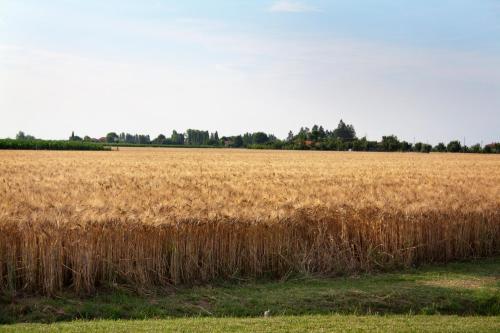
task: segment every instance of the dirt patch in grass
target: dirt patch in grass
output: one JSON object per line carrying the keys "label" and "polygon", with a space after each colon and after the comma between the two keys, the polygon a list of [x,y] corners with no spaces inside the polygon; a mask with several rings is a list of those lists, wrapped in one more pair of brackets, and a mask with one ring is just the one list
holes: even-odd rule
{"label": "dirt patch in grass", "polygon": [[440,287],[449,288],[474,289],[485,288],[494,288],[497,283],[500,282],[500,276],[493,276],[491,277],[487,277],[459,279],[445,279],[431,280],[421,281],[420,283],[426,286]]}

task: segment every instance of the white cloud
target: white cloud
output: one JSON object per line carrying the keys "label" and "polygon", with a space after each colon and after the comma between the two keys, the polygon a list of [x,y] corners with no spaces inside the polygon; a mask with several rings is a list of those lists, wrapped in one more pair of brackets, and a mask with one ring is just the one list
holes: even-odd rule
{"label": "white cloud", "polygon": [[274,12],[288,12],[295,13],[306,12],[317,11],[319,10],[315,7],[301,3],[302,2],[283,0],[282,0],[275,2],[269,9],[269,11]]}

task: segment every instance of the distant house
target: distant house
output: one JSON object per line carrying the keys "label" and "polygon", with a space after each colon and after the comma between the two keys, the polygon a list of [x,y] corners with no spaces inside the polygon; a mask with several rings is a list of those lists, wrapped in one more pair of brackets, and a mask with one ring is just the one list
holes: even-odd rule
{"label": "distant house", "polygon": [[313,145],[313,141],[311,140],[307,140],[303,143],[307,146],[312,146]]}

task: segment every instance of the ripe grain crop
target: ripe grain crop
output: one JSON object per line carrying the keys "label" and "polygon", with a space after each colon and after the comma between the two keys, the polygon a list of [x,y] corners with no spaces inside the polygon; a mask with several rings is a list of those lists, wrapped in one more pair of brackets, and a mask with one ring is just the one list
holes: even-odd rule
{"label": "ripe grain crop", "polygon": [[493,255],[500,253],[500,155],[316,152],[204,149],[121,149],[107,152],[0,151],[0,290],[15,290],[53,294],[68,288],[80,292],[92,292],[98,287],[118,283],[125,283],[138,288],[169,284],[198,283],[220,278],[247,277],[283,277],[295,272],[331,275],[390,269],[418,264]]}

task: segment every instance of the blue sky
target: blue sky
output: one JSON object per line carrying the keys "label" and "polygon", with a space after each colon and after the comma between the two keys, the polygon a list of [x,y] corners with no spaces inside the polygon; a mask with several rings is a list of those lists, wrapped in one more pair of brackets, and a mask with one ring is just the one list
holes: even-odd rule
{"label": "blue sky", "polygon": [[261,130],[285,137],[288,131],[317,123],[333,129],[340,118],[354,124],[359,136],[379,139],[381,135],[394,134],[409,141],[418,140],[433,143],[466,137],[466,143],[500,141],[500,0],[400,1],[351,0],[347,1],[151,1],[86,0],[20,1],[0,0],[0,137],[14,136],[18,129],[44,138],[65,138],[72,130],[81,135],[100,136],[111,130],[147,133],[152,135],[190,128],[206,129],[228,135]]}

